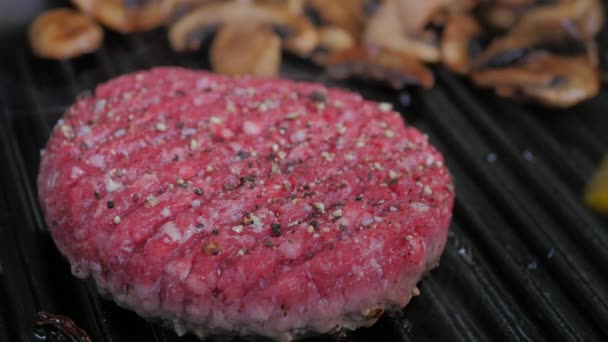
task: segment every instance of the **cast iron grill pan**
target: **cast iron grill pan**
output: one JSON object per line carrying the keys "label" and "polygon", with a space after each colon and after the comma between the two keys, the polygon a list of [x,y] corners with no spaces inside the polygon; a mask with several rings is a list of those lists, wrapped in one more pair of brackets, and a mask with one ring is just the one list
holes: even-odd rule
{"label": "cast iron grill pan", "polygon": [[[338,336],[320,338],[316,340],[367,341],[425,341],[542,340],[599,341],[608,339],[608,221],[586,208],[580,199],[583,186],[608,148],[608,94],[604,88],[598,98],[568,110],[552,110],[496,98],[489,92],[473,88],[465,81],[440,68],[436,69],[437,85],[432,91],[397,92],[375,84],[353,81],[334,82],[328,79],[321,70],[302,60],[288,57],[282,67],[282,77],[315,81],[357,90],[369,99],[392,102],[405,116],[407,121],[430,135],[430,141],[443,152],[455,179],[457,196],[449,240],[439,268],[431,272],[420,285],[422,296],[413,299],[403,312],[384,317],[373,327]],[[0,341],[31,341],[35,312],[43,311],[68,315],[88,332],[93,341],[113,342],[132,341],[197,341],[190,335],[182,338],[99,297],[92,283],[80,281],[70,275],[69,266],[55,249],[37,203],[35,179],[37,175],[40,149],[44,146],[54,124],[79,93],[93,89],[95,85],[119,74],[161,65],[177,65],[208,70],[207,53],[177,54],[171,51],[162,31],[127,36],[109,34],[102,49],[95,53],[72,61],[45,61],[33,57],[24,42],[11,46],[12,57],[5,57],[0,68],[0,264]]]}

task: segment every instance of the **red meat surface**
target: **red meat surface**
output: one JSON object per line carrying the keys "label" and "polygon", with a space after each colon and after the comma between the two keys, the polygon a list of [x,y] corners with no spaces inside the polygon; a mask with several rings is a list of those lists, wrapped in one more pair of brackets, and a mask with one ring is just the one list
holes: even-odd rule
{"label": "red meat surface", "polygon": [[80,278],[93,277],[101,293],[144,317],[161,319],[179,333],[190,332],[202,337],[214,334],[259,335],[284,340],[373,324],[384,310],[399,310],[407,304],[420,277],[437,264],[446,241],[454,197],[452,181],[441,156],[417,129],[404,125],[402,117],[387,105],[368,101],[354,93],[317,84],[274,79],[231,78],[200,71],[166,67],[125,75],[98,86],[94,94],[73,104],[57,124],[42,157],[38,181],[40,201],[57,248],[69,259],[74,274]]}

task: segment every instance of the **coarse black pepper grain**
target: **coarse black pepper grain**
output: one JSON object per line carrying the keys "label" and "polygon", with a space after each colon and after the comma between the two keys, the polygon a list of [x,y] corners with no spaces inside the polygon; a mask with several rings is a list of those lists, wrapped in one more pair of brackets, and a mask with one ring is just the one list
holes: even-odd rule
{"label": "coarse black pepper grain", "polygon": [[251,155],[247,152],[243,151],[239,151],[237,154],[237,158],[238,157],[242,160],[247,158]]}
{"label": "coarse black pepper grain", "polygon": [[272,223],[271,225],[272,235],[275,237],[280,237],[281,235],[281,225],[277,223]]}
{"label": "coarse black pepper grain", "polygon": [[327,99],[325,94],[319,91],[314,91],[310,93],[309,97],[312,101],[321,103],[325,103]]}

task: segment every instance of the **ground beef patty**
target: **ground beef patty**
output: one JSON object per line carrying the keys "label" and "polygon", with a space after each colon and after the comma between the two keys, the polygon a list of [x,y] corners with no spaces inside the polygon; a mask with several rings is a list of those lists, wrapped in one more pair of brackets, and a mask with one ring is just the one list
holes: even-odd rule
{"label": "ground beef patty", "polygon": [[407,304],[421,275],[436,265],[445,244],[454,196],[451,179],[440,155],[417,129],[405,126],[401,117],[387,105],[364,100],[358,94],[317,84],[247,78],[233,78],[178,68],[158,68],[122,76],[99,86],[93,95],[78,100],[57,124],[42,158],[38,182],[40,198],[53,237],[60,251],[69,259],[74,274],[81,278],[93,276],[101,293],[144,317],[161,319],[180,333],[190,331],[202,337],[212,334],[262,335],[283,340],[372,324],[384,310],[398,310]]}

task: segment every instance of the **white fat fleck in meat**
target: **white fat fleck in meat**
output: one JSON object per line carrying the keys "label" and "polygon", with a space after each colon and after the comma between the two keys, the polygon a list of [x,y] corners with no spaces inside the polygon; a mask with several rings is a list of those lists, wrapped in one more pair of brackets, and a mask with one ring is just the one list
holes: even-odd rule
{"label": "white fat fleck in meat", "polygon": [[199,96],[199,97],[194,98],[193,101],[194,106],[201,106],[206,103],[204,98]]}
{"label": "white fat fleck in meat", "polygon": [[378,104],[378,108],[383,112],[387,112],[392,111],[393,107],[391,103],[383,102],[382,102]]}
{"label": "white fat fleck in meat", "polygon": [[90,126],[86,125],[84,125],[80,127],[77,132],[77,136],[80,137],[90,134],[92,130]]}
{"label": "white fat fleck in meat", "polygon": [[173,221],[170,221],[166,223],[161,227],[160,231],[166,235],[174,241],[180,241],[182,238],[182,234],[179,229],[174,223]]}
{"label": "white fat fleck in meat", "polygon": [[169,208],[165,208],[161,211],[161,215],[164,217],[168,217],[172,214],[171,213]]}
{"label": "white fat fleck in meat", "polygon": [[250,219],[254,222],[249,226],[248,227],[252,229],[252,231],[256,233],[260,233],[266,230],[268,228],[264,225],[263,221],[268,217],[274,217],[274,215],[267,209],[262,209],[253,214],[250,215]]}
{"label": "white fat fleck in meat", "polygon": [[355,119],[356,117],[355,113],[351,110],[346,110],[345,112],[344,110],[343,116],[346,122],[347,121],[351,121]]}
{"label": "white fat fleck in meat", "polygon": [[410,207],[415,210],[421,212],[425,212],[429,210],[429,206],[427,204],[420,202],[412,202],[411,204],[410,202]]}
{"label": "white fat fleck in meat", "polygon": [[70,178],[74,180],[86,174],[86,172],[79,167],[75,166],[73,166],[71,171]]}
{"label": "white fat fleck in meat", "polygon": [[195,208],[200,207],[201,203],[201,201],[199,200],[194,200],[191,202],[191,206]]}
{"label": "white fat fleck in meat", "polygon": [[185,229],[185,230],[182,235],[181,243],[185,242],[186,241],[197,231],[195,227],[191,225]]}
{"label": "white fat fleck in meat", "polygon": [[99,154],[95,154],[90,157],[89,158],[88,160],[91,165],[100,168],[104,168],[105,166],[105,158],[103,155]]}
{"label": "white fat fleck in meat", "polygon": [[325,208],[324,204],[320,202],[317,202],[313,204],[317,212],[323,214],[321,213],[325,213]]}
{"label": "white fat fleck in meat", "polygon": [[115,137],[121,137],[125,135],[126,134],[126,130],[123,128],[121,128],[117,130],[114,134]]}
{"label": "white fat fleck in meat", "polygon": [[209,119],[210,122],[218,125],[223,124],[223,119],[220,117],[215,116],[211,116]]}
{"label": "white fat fleck in meat", "polygon": [[343,217],[337,222],[341,225],[348,226],[349,222],[345,217]]}
{"label": "white fat fleck in meat", "polygon": [[87,278],[90,273],[89,269],[84,266],[86,265],[82,265],[77,262],[72,262],[71,265],[71,271],[73,275],[81,279]]}
{"label": "white fat fleck in meat", "polygon": [[68,125],[61,125],[60,128],[61,131],[66,138],[70,139],[74,137],[74,132],[72,127]]}
{"label": "white fat fleck in meat", "polygon": [[186,279],[190,273],[192,268],[192,263],[191,259],[185,258],[181,258],[167,264],[166,268],[166,272],[171,275],[177,275],[181,281]]}
{"label": "white fat fleck in meat", "polygon": [[182,130],[181,133],[182,136],[188,136],[192,135],[196,133],[196,129],[194,128],[186,128]]}
{"label": "white fat fleck in meat", "polygon": [[200,78],[196,83],[196,88],[200,90],[212,88],[213,87],[213,83],[210,79],[206,78]]}
{"label": "white fat fleck in meat", "polygon": [[111,176],[108,175],[105,180],[106,191],[109,192],[113,192],[119,190],[123,188],[123,184],[117,181],[114,181]]}
{"label": "white fat fleck in meat", "polygon": [[90,269],[95,272],[100,272],[102,270],[102,266],[101,265],[97,263],[92,262],[88,265],[90,265]]}
{"label": "white fat fleck in meat", "polygon": [[293,143],[297,143],[301,142],[305,140],[307,136],[306,130],[299,130],[292,134],[290,138]]}
{"label": "white fat fleck in meat", "polygon": [[258,135],[261,133],[262,129],[260,125],[254,122],[247,120],[245,120],[242,127],[244,133],[248,135]]}
{"label": "white fat fleck in meat", "polygon": [[240,175],[242,170],[242,165],[233,165],[235,166],[231,166],[230,169],[231,173],[236,175]]}
{"label": "white fat fleck in meat", "polygon": [[364,213],[361,218],[361,224],[365,226],[367,226],[374,222],[374,217],[369,213]]}
{"label": "white fat fleck in meat", "polygon": [[97,101],[96,101],[94,110],[97,114],[98,113],[104,110],[106,105],[106,101],[105,99],[101,99]]}
{"label": "white fat fleck in meat", "polygon": [[280,252],[284,258],[288,259],[295,259],[301,255],[303,251],[303,249],[302,244],[300,240],[295,239],[288,242],[283,243],[282,242],[278,248],[279,254]]}

